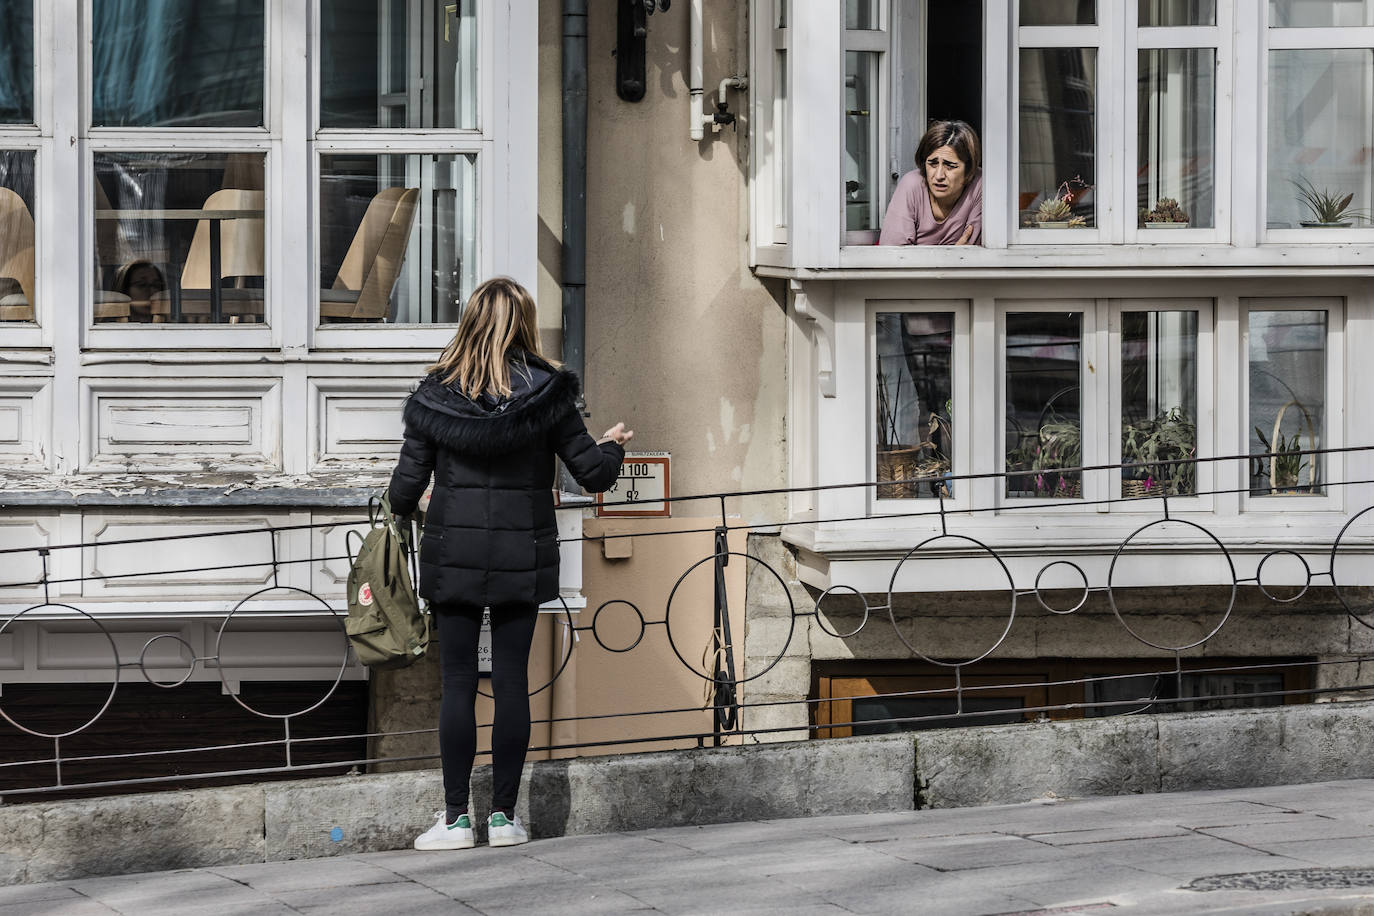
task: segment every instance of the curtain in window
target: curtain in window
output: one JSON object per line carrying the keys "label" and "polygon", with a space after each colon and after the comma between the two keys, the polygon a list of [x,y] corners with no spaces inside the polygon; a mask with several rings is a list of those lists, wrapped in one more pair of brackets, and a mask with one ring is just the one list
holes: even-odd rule
{"label": "curtain in window", "polygon": [[93,124],[100,126],[170,127],[257,126],[263,124],[264,57],[264,0],[93,0]]}
{"label": "curtain in window", "polygon": [[33,111],[32,0],[0,0],[0,41],[0,123],[33,123]]}

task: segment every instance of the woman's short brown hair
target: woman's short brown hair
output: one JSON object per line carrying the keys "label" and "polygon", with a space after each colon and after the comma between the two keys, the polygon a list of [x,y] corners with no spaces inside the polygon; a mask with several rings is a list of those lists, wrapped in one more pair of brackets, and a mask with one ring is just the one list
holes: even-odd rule
{"label": "woman's short brown hair", "polygon": [[981,151],[978,136],[970,125],[960,120],[935,121],[918,143],[915,154],[915,164],[924,171],[924,164],[933,152],[943,146],[952,148],[966,167],[970,175],[979,170],[981,166]]}

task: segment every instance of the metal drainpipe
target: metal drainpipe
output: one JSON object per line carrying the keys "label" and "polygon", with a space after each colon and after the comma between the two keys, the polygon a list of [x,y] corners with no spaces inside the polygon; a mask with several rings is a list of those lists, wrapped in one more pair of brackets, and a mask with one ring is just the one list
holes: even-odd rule
{"label": "metal drainpipe", "polygon": [[[587,140],[587,0],[562,0],[562,210],[563,216],[562,277],[563,363],[582,378],[585,392],[586,184]],[[579,406],[585,407],[585,393]]]}

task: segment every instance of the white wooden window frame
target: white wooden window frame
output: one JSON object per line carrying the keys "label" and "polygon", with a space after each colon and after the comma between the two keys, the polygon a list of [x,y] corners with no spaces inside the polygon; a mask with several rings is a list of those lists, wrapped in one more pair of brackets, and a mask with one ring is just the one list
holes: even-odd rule
{"label": "white wooden window frame", "polygon": [[[1079,379],[1081,460],[1083,467],[1105,463],[1106,444],[1101,425],[1104,418],[1099,406],[1103,394],[1098,383],[1104,374],[1090,367],[1103,365],[1103,350],[1106,346],[1105,335],[1098,335],[1098,299],[1016,299],[1004,298],[997,302],[996,362],[998,381],[995,420],[997,424],[997,471],[1007,472],[1006,412],[1007,406],[1007,315],[1019,314],[1077,312],[1081,314]],[[996,506],[1012,513],[1025,512],[1025,506],[1054,505],[1056,512],[1075,514],[1097,511],[1092,502],[1108,499],[1108,488],[1102,472],[1083,472],[1081,498],[1009,496],[1006,491],[1006,477],[996,480]]]}
{"label": "white wooden window frame", "polygon": [[1374,240],[1374,222],[1361,226],[1357,223],[1346,229],[1333,228],[1309,229],[1268,229],[1267,224],[1268,204],[1269,96],[1270,52],[1278,50],[1374,50],[1374,25],[1349,28],[1323,28],[1305,27],[1287,28],[1269,27],[1267,21],[1268,3],[1264,3],[1260,14],[1265,18],[1258,30],[1262,47],[1258,64],[1258,103],[1253,110],[1258,111],[1260,166],[1256,177],[1257,223],[1265,243],[1288,245],[1327,245],[1344,242],[1362,242],[1367,244]]}
{"label": "white wooden window frame", "polygon": [[[1126,90],[1125,66],[1105,66],[1124,45],[1125,10],[1119,2],[1099,3],[1097,25],[1051,26],[1015,26],[1015,46],[1009,76],[1010,159],[1008,169],[1010,194],[1002,201],[984,199],[985,218],[1009,224],[1011,244],[1071,246],[1122,242],[1120,173],[1119,152],[1112,139],[1126,136],[1122,101]],[[1094,200],[1096,209],[1094,226],[1069,229],[1037,229],[1020,227],[1015,195],[1019,193],[1021,84],[1018,76],[1022,51],[1058,48],[1091,50],[1095,53],[1094,120],[1095,164]],[[1062,182],[1075,176],[1058,176]],[[1136,64],[1129,64],[1132,74]],[[1132,199],[1135,184],[1131,182]]]}
{"label": "white wooden window frame", "polygon": [[[1325,311],[1327,324],[1323,422],[1319,447],[1340,449],[1345,446],[1345,325],[1346,301],[1336,297],[1277,296],[1241,298],[1238,306],[1241,332],[1237,354],[1240,372],[1236,383],[1238,398],[1237,454],[1249,449],[1249,330],[1251,313],[1258,311]],[[1345,478],[1346,456],[1340,453],[1323,454],[1322,493],[1312,495],[1252,495],[1249,491],[1249,469],[1242,469],[1240,475],[1240,512],[1264,515],[1281,514],[1290,515],[1297,512],[1341,512],[1346,504],[1348,487],[1339,485]]]}
{"label": "white wooden window frame", "polygon": [[1123,100],[1125,140],[1138,135],[1138,93],[1135,89],[1139,76],[1139,52],[1145,50],[1211,50],[1215,53],[1213,126],[1215,142],[1213,153],[1213,202],[1212,227],[1171,230],[1167,239],[1159,231],[1139,227],[1136,215],[1136,174],[1139,167],[1137,143],[1126,146],[1119,181],[1128,199],[1123,207],[1123,236],[1127,243],[1176,244],[1229,243],[1231,235],[1232,92],[1234,64],[1231,43],[1226,39],[1233,34],[1232,5],[1223,0],[1217,4],[1217,24],[1213,26],[1138,28],[1137,17],[1129,17],[1125,24],[1126,50],[1124,54],[1130,61]]}
{"label": "white wooden window frame", "polygon": [[[1218,454],[1214,432],[1215,326],[1215,311],[1211,299],[1111,299],[1099,302],[1098,308],[1107,314],[1106,349],[1096,364],[1107,366],[1107,373],[1097,373],[1099,385],[1106,383],[1106,395],[1101,401],[1107,405],[1106,433],[1107,463],[1118,464],[1123,461],[1121,437],[1122,420],[1123,366],[1121,351],[1122,320],[1125,313],[1137,313],[1191,311],[1197,314],[1195,401],[1197,407],[1195,455],[1210,456]],[[1196,492],[1200,495],[1169,497],[1170,509],[1211,512],[1215,502],[1209,492],[1215,489],[1216,463],[1204,462],[1196,466]],[[1123,502],[1097,507],[1100,512],[1139,512],[1158,516],[1160,501],[1151,499],[1137,502]],[[1106,482],[1107,498],[1117,500],[1122,498],[1122,481],[1120,473],[1110,473]]]}
{"label": "white wooden window frame", "polygon": [[[98,127],[92,125],[94,77],[93,48],[93,0],[80,0],[81,74],[80,93],[67,96],[79,98],[80,158],[82,173],[81,190],[78,219],[69,224],[81,226],[81,310],[82,346],[89,349],[178,350],[273,349],[282,347],[282,298],[278,283],[288,262],[276,240],[286,236],[282,222],[287,185],[277,164],[283,157],[283,105],[289,80],[289,58],[282,54],[284,16],[292,2],[264,0],[263,126],[242,128]],[[153,326],[94,322],[93,291],[85,265],[92,263],[94,240],[94,156],[101,153],[176,152],[191,150],[262,153],[264,157],[264,224],[265,302],[263,323],[226,325],[164,324]],[[52,261],[38,269],[46,274],[57,265]]]}
{"label": "white wooden window frame", "polygon": [[[892,300],[869,299],[866,304],[865,324],[867,337],[867,398],[866,409],[868,436],[866,480],[876,480],[876,429],[877,403],[875,378],[877,369],[877,315],[882,314],[952,313],[954,317],[951,360],[953,453],[950,473],[956,477],[972,473],[972,421],[975,416],[971,387],[972,346],[971,325],[971,304],[968,299]],[[934,498],[892,499],[879,498],[877,487],[867,490],[869,515],[897,515],[934,512],[942,505],[950,511],[963,511],[972,505],[971,494],[975,481],[954,481],[952,495],[942,500]]]}
{"label": "white wooden window frame", "polygon": [[[523,224],[535,211],[536,192],[532,176],[537,173],[537,126],[532,118],[533,100],[514,105],[516,92],[531,90],[536,68],[533,56],[517,52],[519,30],[538,20],[533,0],[499,3],[495,0],[477,0],[477,128],[380,128],[341,130],[320,128],[320,92],[311,91],[309,117],[311,139],[307,144],[311,193],[307,208],[314,242],[309,253],[309,342],[313,349],[397,348],[439,350],[452,338],[454,325],[321,324],[318,317],[319,273],[319,184],[321,156],[342,153],[410,155],[473,155],[476,159],[476,283],[495,273],[509,274],[533,289],[535,282],[535,259],[532,253],[533,221]],[[321,0],[310,0],[312,86],[319,86],[320,37],[319,18]],[[512,53],[497,54],[498,49],[512,49]]]}
{"label": "white wooden window frame", "polygon": [[[892,185],[887,178],[889,156],[888,147],[890,132],[888,126],[893,108],[891,55],[892,17],[888,0],[880,0],[875,4],[879,20],[873,29],[843,29],[842,79],[847,67],[843,65],[844,57],[851,53],[871,53],[877,55],[877,78],[872,89],[870,116],[873,120],[874,147],[870,152],[870,169],[876,180],[869,196],[876,213],[874,233],[879,231]],[[846,246],[847,202],[842,194],[842,208],[839,220],[839,245]],[[840,119],[840,139],[842,154],[845,137],[845,113],[842,108]],[[844,28],[844,4],[840,4],[841,28]],[[842,185],[845,179],[843,172],[839,176]]]}
{"label": "white wooden window frame", "polygon": [[752,31],[752,71],[749,94],[753,114],[750,145],[749,188],[753,226],[751,234],[751,263],[783,263],[789,238],[790,174],[787,128],[790,102],[785,86],[791,86],[790,72],[779,73],[778,62],[781,53],[784,67],[790,70],[792,63],[789,48],[789,27],[779,27],[780,15],[790,0],[751,0],[751,21],[765,24]]}
{"label": "white wooden window frame", "polygon": [[54,132],[51,127],[51,84],[40,76],[51,64],[50,46],[53,19],[47,3],[33,2],[33,51],[32,74],[34,122],[28,125],[14,124],[0,125],[0,150],[32,152],[34,156],[34,206],[36,271],[34,285],[34,323],[4,322],[0,327],[8,346],[19,348],[51,347],[53,342],[53,320],[51,302],[42,273],[42,262],[53,254],[49,249],[55,246],[53,234],[48,231],[44,213],[54,189],[50,166]]}

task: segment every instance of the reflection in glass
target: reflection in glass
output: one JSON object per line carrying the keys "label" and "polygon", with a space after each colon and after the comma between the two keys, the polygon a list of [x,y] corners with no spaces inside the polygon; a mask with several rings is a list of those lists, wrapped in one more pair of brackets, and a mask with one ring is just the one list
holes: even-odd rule
{"label": "reflection in glass", "polygon": [[477,128],[476,83],[477,33],[476,0],[337,0],[320,5],[321,128]]}
{"label": "reflection in glass", "polygon": [[458,320],[462,303],[475,284],[476,254],[476,157],[472,155],[400,155],[352,153],[321,156],[320,245],[320,319],[322,323],[453,324]]}
{"label": "reflection in glass", "polygon": [[[991,725],[1012,724],[1026,721],[1026,714],[1021,711],[1025,704],[1020,697],[973,695],[957,699],[953,697],[895,697],[891,696],[857,697],[852,700],[852,734],[856,736],[886,734],[949,727],[953,724],[964,725]],[[954,720],[962,714],[975,716],[967,720]],[[887,721],[893,719],[912,719],[917,721]]]}
{"label": "reflection in glass", "polygon": [[188,152],[95,153],[94,160],[94,237],[93,314],[97,324],[155,323],[160,324],[261,322],[265,320],[264,193],[264,157],[262,153]]}
{"label": "reflection in glass", "polygon": [[157,127],[250,127],[263,125],[264,72],[265,68],[264,0],[92,0],[92,125],[97,126]]}
{"label": "reflection in glass", "polygon": [[[1184,225],[1210,228],[1213,224],[1213,205],[1215,130],[1215,51],[1211,49],[1155,49],[1139,51],[1137,201],[1139,224],[1150,229]],[[1170,207],[1166,201],[1173,201],[1178,207]]]}
{"label": "reflection in glass", "polygon": [[1020,0],[1019,7],[1020,11],[1019,26],[1031,26],[1092,25],[1096,24],[1096,0]]}
{"label": "reflection in glass", "polygon": [[1269,55],[1267,215],[1269,228],[1296,227],[1300,225],[1368,225],[1374,193],[1374,91],[1374,49],[1273,50]]}
{"label": "reflection in glass", "polygon": [[1197,430],[1197,311],[1144,311],[1122,313],[1121,348],[1121,462],[1140,465],[1122,470],[1122,495],[1127,498],[1148,496],[1192,494],[1196,492],[1195,464],[1167,464],[1196,458]]}
{"label": "reflection in glass", "polygon": [[872,30],[880,28],[878,0],[846,0],[845,14],[846,30]]}
{"label": "reflection in glass", "polygon": [[0,322],[32,322],[36,320],[35,277],[34,170],[35,154],[31,151],[0,151]]}
{"label": "reflection in glass", "polygon": [[879,210],[881,202],[878,149],[877,97],[879,56],[878,52],[846,52],[845,57],[845,158],[844,165],[846,230],[877,230],[881,217]]}
{"label": "reflection in glass", "polygon": [[1005,385],[1006,415],[1005,458],[1007,471],[1027,471],[1007,478],[1007,495],[1025,497],[1079,498],[1081,494],[1081,471],[1061,472],[1060,468],[1081,466],[1082,421],[1080,407],[1082,312],[1034,312],[1006,314],[1006,372]]}
{"label": "reflection in glass", "polygon": [[[1084,683],[1085,717],[1098,717],[1143,712],[1174,712],[1273,706],[1283,704],[1282,696],[1245,696],[1249,694],[1276,693],[1284,689],[1283,674],[1262,672],[1237,674],[1225,673],[1184,673],[1180,677],[1173,674],[1149,674],[1126,677],[1093,674],[1098,679]],[[1214,699],[1191,702],[1183,698],[1210,697]],[[1092,707],[1094,703],[1121,704]]]}
{"label": "reflection in glass", "polygon": [[1089,227],[1095,226],[1095,114],[1096,50],[1078,48],[1023,48],[1020,52],[1019,155],[1019,193],[1017,202],[1021,225],[1040,228]]}
{"label": "reflection in glass", "polygon": [[1374,0],[1269,0],[1269,27],[1354,27],[1374,25]]}
{"label": "reflection in glass", "polygon": [[1179,27],[1216,25],[1216,0],[1139,0],[1138,15],[1138,26],[1143,27]]}
{"label": "reflection in glass", "polygon": [[0,124],[32,124],[34,120],[33,95],[33,0],[0,0],[0,35],[4,36],[0,44]]}
{"label": "reflection in glass", "polygon": [[777,4],[777,22],[776,27],[780,29],[788,27],[788,6],[789,0],[776,0]]}
{"label": "reflection in glass", "polygon": [[952,472],[952,351],[954,314],[950,313],[880,313],[876,322],[876,480],[883,481],[937,478],[925,483],[898,483],[877,487],[877,496],[882,499],[951,496],[950,482],[937,480]]}
{"label": "reflection in glass", "polygon": [[1322,492],[1323,456],[1300,454],[1323,446],[1325,410],[1327,312],[1320,310],[1249,311],[1248,371],[1249,377],[1249,452],[1268,456],[1251,460],[1251,495]]}
{"label": "reflection in glass", "polygon": [[788,148],[789,128],[789,98],[787,50],[777,50],[775,54],[773,117],[771,136],[773,147],[772,162],[774,225],[785,229],[789,225],[790,200],[788,179],[790,167],[790,160]]}

